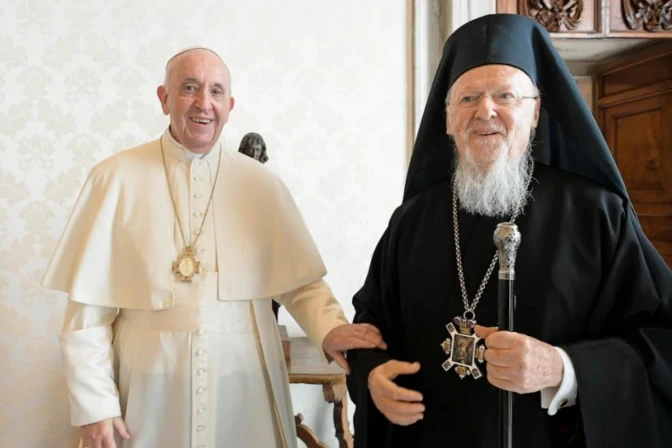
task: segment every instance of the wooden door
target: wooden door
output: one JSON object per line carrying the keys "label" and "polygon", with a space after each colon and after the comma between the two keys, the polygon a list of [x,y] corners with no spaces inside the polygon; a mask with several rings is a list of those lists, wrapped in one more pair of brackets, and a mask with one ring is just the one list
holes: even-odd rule
{"label": "wooden door", "polygon": [[607,142],[625,182],[627,189],[645,233],[668,264],[672,268],[672,43],[653,46],[650,50],[631,56],[618,58],[606,64],[598,75],[598,120]]}
{"label": "wooden door", "polygon": [[636,100],[606,108],[604,122],[605,137],[623,177],[630,196],[645,233],[670,266],[672,266],[672,92]]}

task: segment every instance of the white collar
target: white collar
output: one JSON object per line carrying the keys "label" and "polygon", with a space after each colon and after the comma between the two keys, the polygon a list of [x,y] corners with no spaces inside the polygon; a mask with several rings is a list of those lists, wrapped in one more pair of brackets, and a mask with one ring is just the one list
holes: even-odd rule
{"label": "white collar", "polygon": [[221,143],[214,146],[207,153],[199,154],[193,152],[184,147],[183,145],[176,141],[170,132],[170,127],[168,127],[163,134],[161,138],[162,145],[166,153],[166,154],[183,163],[189,164],[196,159],[200,159],[206,162],[216,161],[221,151]]}

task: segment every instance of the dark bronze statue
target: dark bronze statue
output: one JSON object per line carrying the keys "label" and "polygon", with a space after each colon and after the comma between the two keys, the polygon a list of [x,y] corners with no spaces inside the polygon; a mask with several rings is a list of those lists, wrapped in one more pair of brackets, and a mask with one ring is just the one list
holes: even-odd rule
{"label": "dark bronze statue", "polygon": [[[269,160],[265,142],[260,134],[252,132],[248,132],[241,140],[238,152],[246,155],[264,164]],[[278,313],[280,306],[276,301],[272,301],[272,308],[277,322],[278,319]]]}
{"label": "dark bronze statue", "polygon": [[248,132],[242,139],[238,151],[264,164],[269,160],[267,153],[265,142],[261,135],[253,132]]}

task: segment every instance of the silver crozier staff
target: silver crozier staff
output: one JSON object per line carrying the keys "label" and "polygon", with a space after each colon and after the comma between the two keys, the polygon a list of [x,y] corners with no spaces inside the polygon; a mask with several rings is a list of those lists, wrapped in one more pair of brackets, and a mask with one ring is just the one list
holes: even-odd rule
{"label": "silver crozier staff", "polygon": [[[514,320],[515,298],[514,294],[515,272],[515,264],[516,254],[521,240],[521,236],[516,225],[508,222],[498,224],[494,234],[494,242],[497,248],[499,261],[498,288],[498,330],[503,331],[514,331]],[[499,397],[498,448],[512,448],[513,393],[509,391],[499,390]]]}

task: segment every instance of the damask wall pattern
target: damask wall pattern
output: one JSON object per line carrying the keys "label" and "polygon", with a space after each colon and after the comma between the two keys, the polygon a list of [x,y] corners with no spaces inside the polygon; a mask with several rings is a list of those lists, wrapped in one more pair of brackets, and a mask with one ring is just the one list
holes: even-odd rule
{"label": "damask wall pattern", "polygon": [[[329,269],[328,281],[352,318],[351,298],[363,282],[373,250],[402,194],[406,165],[406,57],[405,2],[388,0],[321,2],[297,0],[142,1],[120,0],[17,0],[0,4],[0,361],[0,448],[72,447],[77,433],[69,425],[67,395],[61,369],[57,342],[66,296],[40,289],[39,282],[90,166],[121,149],[158,137],[167,124],[155,95],[166,59],[181,48],[197,45],[211,46],[225,58],[231,67],[236,105],[225,131],[226,148],[234,151],[245,132],[259,132],[266,139],[270,160],[267,165],[279,173],[295,196]],[[332,416],[319,387],[291,386],[296,409],[313,429],[334,447]],[[280,317],[294,335],[301,329],[283,312]]]}

